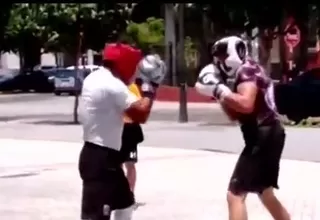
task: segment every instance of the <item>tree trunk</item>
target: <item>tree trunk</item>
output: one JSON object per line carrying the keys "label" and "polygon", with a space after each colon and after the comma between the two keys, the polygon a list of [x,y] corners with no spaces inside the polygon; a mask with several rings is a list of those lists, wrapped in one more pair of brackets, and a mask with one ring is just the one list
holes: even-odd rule
{"label": "tree trunk", "polygon": [[79,104],[79,95],[77,91],[75,93],[74,107],[73,110],[73,120],[74,124],[79,124],[78,112]]}
{"label": "tree trunk", "polygon": [[272,34],[273,36],[273,30],[262,30],[262,33],[259,34],[259,62],[265,69],[267,74],[269,74],[271,73],[271,69],[270,56],[272,47],[273,39]]}
{"label": "tree trunk", "polygon": [[[78,46],[76,51],[75,62],[75,69],[77,70],[77,74],[75,82],[76,82],[75,100],[74,104],[73,115],[74,122],[75,124],[79,124],[78,114],[79,102],[79,97],[81,92],[82,82],[83,77],[80,76],[80,72],[78,70],[80,56],[83,60],[83,56],[81,56],[82,52],[83,34],[82,30],[82,26],[80,23],[80,26],[78,38]],[[79,9],[81,7],[80,3],[79,5]],[[78,17],[77,19],[79,19]]]}
{"label": "tree trunk", "polygon": [[19,59],[20,73],[21,74],[22,74],[25,67],[24,62],[25,64],[24,59],[24,52],[23,54],[22,50],[20,50],[18,51]]}

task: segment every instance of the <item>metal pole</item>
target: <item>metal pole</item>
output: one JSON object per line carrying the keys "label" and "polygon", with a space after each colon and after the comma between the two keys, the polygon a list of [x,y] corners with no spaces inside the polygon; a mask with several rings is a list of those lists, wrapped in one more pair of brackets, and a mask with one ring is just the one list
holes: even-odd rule
{"label": "metal pole", "polygon": [[185,4],[179,4],[178,9],[178,14],[179,32],[178,49],[179,47],[178,60],[179,75],[180,81],[179,85],[180,89],[179,102],[179,121],[180,123],[184,123],[188,122],[187,100],[187,81],[185,65],[184,46],[184,37],[185,39],[184,32],[184,10]]}
{"label": "metal pole", "polygon": [[[83,39],[83,35],[82,24],[80,24],[80,29],[78,37],[78,46],[76,54],[76,58],[75,69],[77,73],[77,75],[75,81],[75,99],[73,113],[73,120],[75,124],[79,124],[78,114],[79,100],[79,96],[81,92],[82,77],[80,72],[79,69],[79,60],[81,56],[82,43]],[[79,11],[78,13],[80,13],[81,5],[80,3],[79,5]],[[82,22],[80,21],[79,20],[79,14],[78,15],[77,22]]]}
{"label": "metal pole", "polygon": [[176,55],[177,51],[176,44],[176,11],[174,7],[174,4],[166,4],[164,5],[165,9],[165,57],[166,65],[171,65],[170,71],[168,75],[166,80],[169,84],[170,85],[176,86],[177,84],[177,78],[176,59],[177,59]]}

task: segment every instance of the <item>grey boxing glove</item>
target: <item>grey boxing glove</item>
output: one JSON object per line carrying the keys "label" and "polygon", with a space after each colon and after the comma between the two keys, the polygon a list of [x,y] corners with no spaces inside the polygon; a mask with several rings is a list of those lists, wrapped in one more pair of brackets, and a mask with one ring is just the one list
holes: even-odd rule
{"label": "grey boxing glove", "polygon": [[160,56],[156,54],[152,54],[144,57],[139,63],[136,70],[136,81],[139,86],[140,86],[143,93],[150,95],[154,94],[159,85],[160,85],[165,77],[167,70],[166,66],[164,62],[160,57]]}

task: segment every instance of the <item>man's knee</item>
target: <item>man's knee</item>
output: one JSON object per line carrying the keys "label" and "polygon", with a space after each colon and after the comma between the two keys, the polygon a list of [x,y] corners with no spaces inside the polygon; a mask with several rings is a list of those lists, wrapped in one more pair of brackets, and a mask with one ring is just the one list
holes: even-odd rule
{"label": "man's knee", "polygon": [[130,162],[132,161],[128,162],[125,162],[125,165],[127,172],[134,172],[136,170],[135,163],[136,162]]}
{"label": "man's knee", "polygon": [[231,205],[237,203],[244,203],[246,198],[246,195],[248,194],[244,193],[235,193],[231,191],[228,191],[227,194],[227,201],[229,205]]}
{"label": "man's knee", "polygon": [[265,204],[267,204],[271,202],[273,202],[277,199],[274,193],[273,187],[271,187],[264,189],[259,195],[259,199]]}

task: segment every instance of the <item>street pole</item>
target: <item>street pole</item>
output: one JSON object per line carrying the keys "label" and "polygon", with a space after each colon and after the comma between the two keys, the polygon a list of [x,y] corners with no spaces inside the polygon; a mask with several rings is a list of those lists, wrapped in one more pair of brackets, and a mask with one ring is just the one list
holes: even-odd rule
{"label": "street pole", "polygon": [[185,38],[184,33],[184,10],[185,4],[179,4],[178,9],[178,22],[179,26],[178,53],[178,59],[179,79],[180,77],[179,84],[180,89],[179,96],[179,121],[180,123],[184,123],[188,122],[187,100],[187,79],[186,75],[185,62],[184,49],[185,45],[184,38]]}
{"label": "street pole", "polygon": [[176,53],[177,55],[176,40],[176,11],[174,7],[174,4],[170,3],[171,4],[165,4],[165,43],[166,47],[165,54],[165,61],[169,71],[168,77],[166,81],[171,85],[175,86],[178,84],[177,81],[177,70],[176,66],[177,62],[176,63],[177,58]]}
{"label": "street pole", "polygon": [[[79,60],[81,56],[81,52],[82,46],[83,36],[82,23],[80,23],[79,27],[80,27],[78,38],[78,45],[76,54],[75,69],[77,73],[77,75],[75,81],[75,97],[73,113],[73,121],[75,124],[79,124],[78,113],[79,101],[79,97],[81,92],[82,80],[82,74],[79,70]],[[81,22],[78,15],[77,22]],[[81,4],[79,4],[79,12],[80,10]]]}

